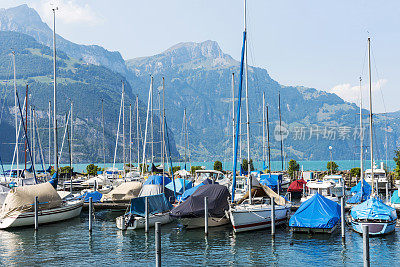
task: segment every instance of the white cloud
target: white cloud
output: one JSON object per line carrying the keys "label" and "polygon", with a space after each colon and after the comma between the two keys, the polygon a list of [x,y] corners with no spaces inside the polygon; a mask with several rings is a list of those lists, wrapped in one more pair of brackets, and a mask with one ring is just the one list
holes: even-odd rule
{"label": "white cloud", "polygon": [[[357,85],[354,86],[349,83],[344,83],[346,84],[340,84],[335,86],[328,91],[331,93],[333,93],[345,100],[356,104],[359,105],[360,101],[360,87],[361,86]],[[387,80],[385,79],[381,79],[376,82],[372,84],[372,89],[373,95],[380,95],[380,91],[387,82]],[[368,103],[369,99],[369,88],[368,83],[363,82],[361,88],[363,96],[363,106],[366,107],[366,103]]]}
{"label": "white cloud", "polygon": [[96,25],[100,23],[101,19],[99,15],[94,12],[88,3],[82,4],[83,1],[73,0],[41,0],[31,5],[38,11],[42,18],[42,19],[50,25],[52,25],[53,21],[52,7],[58,7],[58,11],[56,13],[56,20],[65,24],[75,24],[86,23],[90,25]]}

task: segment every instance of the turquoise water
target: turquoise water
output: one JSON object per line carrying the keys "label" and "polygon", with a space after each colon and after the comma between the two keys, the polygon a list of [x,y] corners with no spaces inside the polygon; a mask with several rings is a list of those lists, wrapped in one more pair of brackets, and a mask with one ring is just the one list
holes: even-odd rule
{"label": "turquoise water", "polygon": [[[275,239],[271,238],[269,230],[264,230],[242,233],[235,235],[231,227],[210,228],[209,236],[205,238],[203,230],[182,230],[174,223],[162,226],[162,265],[167,266],[257,266],[265,265],[290,266],[362,266],[362,236],[351,231],[347,227],[345,243],[343,243],[340,234],[313,236],[305,234],[291,234],[286,228],[278,227]],[[70,265],[86,266],[91,265],[121,265],[154,266],[155,259],[154,248],[154,229],[147,235],[142,231],[120,231],[115,226],[115,219],[121,212],[97,211],[92,235],[88,231],[88,212],[83,212],[80,218],[76,218],[62,223],[41,226],[36,234],[32,228],[19,229],[11,231],[1,231],[0,246],[0,260],[2,265],[34,266],[43,265],[49,266]],[[371,266],[386,266],[400,263],[400,228],[394,234],[370,239]]]}
{"label": "turquoise water", "polygon": [[[305,171],[309,170],[320,171],[326,170],[327,162],[329,161],[298,161]],[[342,160],[340,161],[335,161],[339,166],[339,170],[349,170],[355,167],[360,167],[360,163],[359,160]],[[191,165],[194,166],[205,166],[206,169],[213,169],[214,162],[192,162]],[[80,172],[86,171],[86,167],[89,163],[83,164],[74,164],[74,170]],[[277,171],[281,170],[281,161],[271,161],[272,171],[276,170]],[[227,162],[223,162],[223,170],[232,170],[232,162],[231,161]],[[387,162],[389,170],[393,170],[395,166],[395,161],[391,160]],[[253,163],[256,169],[261,170],[263,165],[261,161]],[[172,166],[179,166],[184,167],[184,162],[174,162]],[[364,164],[365,168],[370,168],[370,161],[365,161]],[[123,163],[116,163],[116,168],[122,169]],[[113,163],[106,163],[106,168],[113,166]],[[42,165],[36,165],[36,169],[42,170]],[[102,163],[97,163],[95,164],[103,168],[104,164]],[[7,169],[11,168],[11,165],[4,165],[4,168]],[[187,169],[190,169],[189,165],[191,164],[187,163]],[[378,164],[382,161],[374,161]],[[132,165],[137,166],[137,164],[135,163]],[[65,166],[62,163],[61,166]]]}

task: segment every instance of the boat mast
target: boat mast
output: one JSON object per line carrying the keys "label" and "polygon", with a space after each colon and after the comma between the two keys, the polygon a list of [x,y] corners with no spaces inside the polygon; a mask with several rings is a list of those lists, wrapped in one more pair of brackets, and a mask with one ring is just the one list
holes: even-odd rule
{"label": "boat mast", "polygon": [[73,158],[73,102],[71,99],[71,115],[70,122],[71,120],[70,127],[70,164],[71,170],[72,172]]}
{"label": "boat mast", "polygon": [[264,169],[265,163],[266,154],[265,151],[266,150],[265,143],[265,92],[263,92],[262,107],[262,155],[263,167]]}
{"label": "boat mast", "polygon": [[267,105],[266,110],[266,116],[267,132],[267,146],[268,152],[267,150],[268,158],[268,164],[269,174],[271,174],[271,169],[270,152],[270,142],[269,125],[269,110]]}
{"label": "boat mast", "polygon": [[153,127],[154,129],[153,120],[153,76],[151,76],[150,99],[150,105],[151,109],[150,110],[150,119],[151,137],[151,160],[152,166],[154,163],[154,134]]}
{"label": "boat mast", "polygon": [[56,45],[55,22],[55,18],[56,10],[58,10],[58,7],[52,9],[53,11],[53,65],[54,79],[53,83],[54,83],[53,104],[54,132],[54,156],[55,164],[56,178],[57,180],[59,176],[58,171],[58,152],[57,131],[57,120],[56,113],[57,115],[56,104],[56,53]]}
{"label": "boat mast", "polygon": [[146,119],[145,130],[143,146],[143,154],[142,158],[143,160],[142,165],[143,163],[142,171],[142,175],[144,174],[144,170],[147,169],[146,166],[146,160],[145,155],[146,155],[147,137],[148,124],[149,116],[150,106],[150,102],[152,86],[151,84],[150,87],[148,98],[147,108]]}
{"label": "boat mast", "polygon": [[13,59],[13,63],[14,81],[14,93],[15,107],[14,105],[15,111],[15,128],[16,152],[16,161],[17,177],[19,177],[19,170],[18,172],[19,166],[19,159],[18,140],[18,117],[17,96],[16,77],[16,68],[15,51],[12,51]]}
{"label": "boat mast", "polygon": [[184,168],[186,171],[187,157],[187,135],[186,118],[186,108],[184,108],[184,125],[185,129],[184,134],[184,140],[185,138],[184,142],[185,144],[184,155]]}
{"label": "boat mast", "polygon": [[[25,120],[26,122],[25,127],[25,131],[28,132],[28,104],[27,106],[28,100],[28,85],[26,86],[25,103],[26,103],[25,110]],[[25,137],[24,150],[24,159],[25,165],[24,169],[26,172],[27,168],[27,140]]]}
{"label": "boat mast", "polygon": [[[248,70],[247,49],[247,42],[245,42],[245,74],[246,80],[245,78],[246,98],[246,118],[247,138],[247,166],[249,181],[248,188],[249,186],[249,203],[252,204],[251,189],[251,183],[252,185],[251,177],[250,172],[251,174],[250,153],[250,129],[249,104],[248,83]],[[244,2],[244,30],[247,34],[246,3],[246,0]]]}
{"label": "boat mast", "polygon": [[373,120],[372,101],[372,91],[371,72],[371,64],[370,45],[370,37],[368,37],[368,57],[369,77],[369,100],[370,112],[369,116],[370,124],[370,143],[371,171],[372,192],[373,195],[374,193],[374,171],[373,166],[374,168],[373,155]]}
{"label": "boat mast", "polygon": [[138,171],[140,171],[140,149],[139,132],[139,109],[138,94],[136,97],[136,110],[137,114],[136,119],[136,128],[137,146],[137,157]]}
{"label": "boat mast", "polygon": [[49,101],[48,119],[48,126],[49,126],[48,130],[48,134],[49,148],[48,152],[49,160],[49,169],[51,166],[51,101]]}
{"label": "boat mast", "polygon": [[104,127],[105,129],[104,120],[104,109],[103,105],[104,101],[102,98],[101,102],[102,106],[102,126],[103,136],[102,140],[103,146],[103,167],[105,171],[106,154],[105,156],[105,131]]}
{"label": "boat mast", "polygon": [[163,181],[162,186],[163,184],[162,192],[164,193],[165,181],[164,177],[165,175],[165,157],[164,159],[165,153],[165,113],[165,80],[163,76],[162,78],[162,89],[163,93],[162,100],[163,101],[162,106],[162,158],[163,174],[163,178],[162,179]]}
{"label": "boat mast", "polygon": [[281,147],[280,146],[281,150],[281,167],[282,173],[284,170],[284,165],[283,150],[283,146],[282,129],[281,112],[281,107],[280,96],[280,92],[278,92],[278,105],[279,115],[280,135],[281,143],[280,141]]}
{"label": "boat mast", "polygon": [[234,88],[234,73],[232,73],[232,79],[231,83],[232,89],[232,141],[233,157],[234,159],[235,149],[235,105]]}
{"label": "boat mast", "polygon": [[130,102],[129,109],[129,122],[130,120],[129,127],[129,159],[129,170],[131,173],[132,169],[132,106]]}
{"label": "boat mast", "polygon": [[124,100],[125,96],[124,87],[124,82],[122,82],[122,130],[123,148],[123,169],[124,181],[126,177],[125,168],[126,161],[125,163],[126,157],[125,152],[126,154],[125,141],[125,118],[124,113],[125,115]]}
{"label": "boat mast", "polygon": [[362,79],[361,77],[359,78],[360,84],[360,165],[361,173],[360,171],[361,186],[363,186],[364,168],[363,165],[363,136],[362,111]]}

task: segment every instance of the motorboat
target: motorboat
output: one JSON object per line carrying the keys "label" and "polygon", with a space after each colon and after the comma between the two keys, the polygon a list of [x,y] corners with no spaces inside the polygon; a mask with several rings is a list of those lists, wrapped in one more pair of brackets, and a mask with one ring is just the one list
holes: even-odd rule
{"label": "motorboat", "polygon": [[130,207],[128,212],[121,216],[116,218],[116,225],[118,229],[125,230],[132,230],[145,228],[146,215],[145,212],[145,203],[146,197],[148,200],[148,219],[149,227],[154,227],[155,223],[159,222],[162,224],[166,224],[171,222],[175,219],[169,215],[170,210],[172,209],[172,205],[168,201],[164,194],[155,195],[133,198],[131,201]]}
{"label": "motorboat", "polygon": [[331,200],[336,202],[340,201],[336,195],[332,194],[331,190],[335,187],[335,184],[329,181],[308,181],[306,185],[306,195],[302,197],[300,201],[304,202],[311,198],[314,194],[318,193]]}
{"label": "motorboat", "polygon": [[338,197],[342,197],[343,196],[343,192],[345,192],[345,186],[344,179],[342,175],[327,175],[322,178],[324,180],[322,181],[327,181],[333,183],[334,185],[335,186],[331,189],[331,193]]}
{"label": "motorboat", "polygon": [[[374,164],[373,167],[374,179],[374,187],[378,189],[376,190],[385,190],[387,185],[388,185],[389,190],[391,187],[391,185],[387,177],[383,162],[381,162],[380,168],[376,168],[378,167]],[[365,169],[365,181],[371,185],[372,185],[371,169],[367,169],[366,171]]]}
{"label": "motorboat", "polygon": [[230,186],[230,181],[222,172],[215,170],[196,170],[195,173],[194,184],[195,186],[201,183],[206,179],[209,179],[213,181],[213,182],[217,182],[218,184],[223,185],[229,188]]}
{"label": "motorboat", "polygon": [[289,226],[293,232],[320,233],[332,233],[337,227],[341,218],[341,208],[339,204],[329,199],[318,193],[316,193],[309,199],[301,204],[301,205],[294,215],[292,215],[289,221]]}

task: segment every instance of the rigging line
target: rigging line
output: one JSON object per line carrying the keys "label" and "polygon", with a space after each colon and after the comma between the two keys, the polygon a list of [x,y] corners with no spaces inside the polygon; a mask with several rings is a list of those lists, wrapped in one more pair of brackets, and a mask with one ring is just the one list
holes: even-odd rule
{"label": "rigging line", "polygon": [[8,82],[11,78],[12,74],[12,63],[13,65],[12,57],[9,57],[9,62],[7,74],[8,72],[9,76],[7,78],[6,82],[5,80],[4,94],[4,98],[2,106],[0,113],[0,123],[2,122],[3,114],[5,106],[7,93],[8,83]]}

